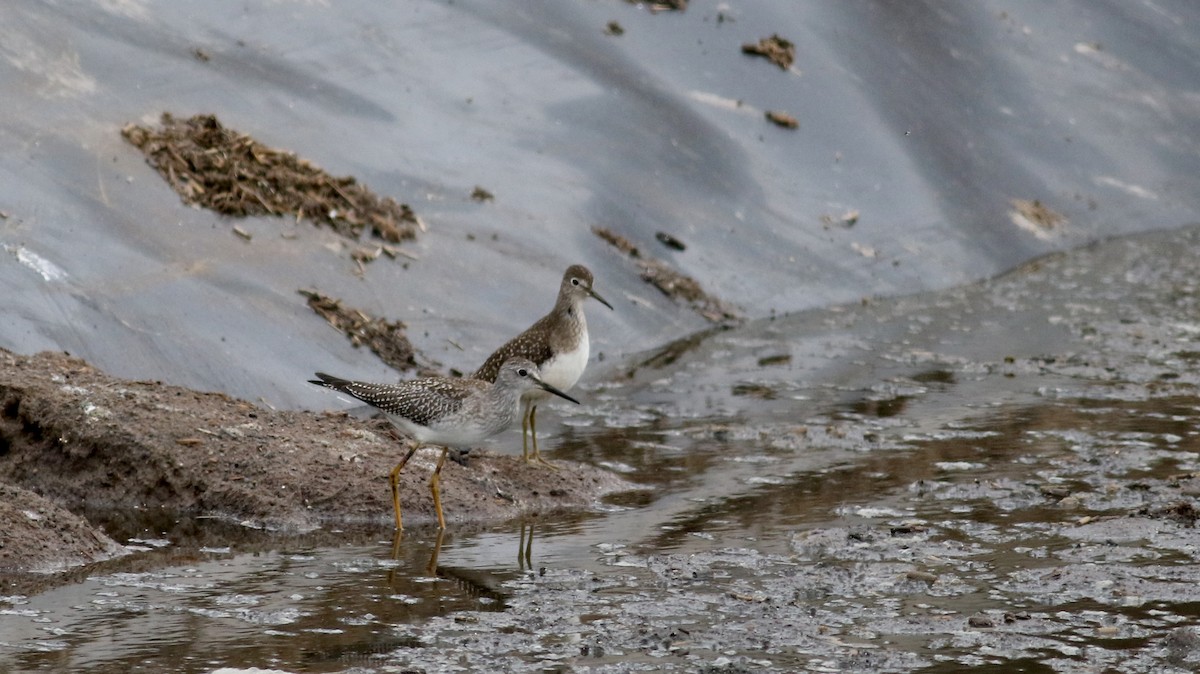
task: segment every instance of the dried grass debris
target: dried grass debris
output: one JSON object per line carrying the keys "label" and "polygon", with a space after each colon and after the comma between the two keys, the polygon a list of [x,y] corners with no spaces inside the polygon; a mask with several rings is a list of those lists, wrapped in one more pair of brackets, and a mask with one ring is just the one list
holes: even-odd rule
{"label": "dried grass debris", "polygon": [[343,236],[357,240],[366,228],[375,237],[390,243],[413,239],[421,225],[412,208],[389,197],[381,198],[349,176],[335,177],[293,153],[268,147],[249,136],[223,126],[215,115],[196,115],[184,120],[163,112],[159,129],[130,124],[122,128],[122,136],[143,152],[148,163],[157,170],[188,205],[195,204],[232,217],[269,215],[305,218],[329,227]]}

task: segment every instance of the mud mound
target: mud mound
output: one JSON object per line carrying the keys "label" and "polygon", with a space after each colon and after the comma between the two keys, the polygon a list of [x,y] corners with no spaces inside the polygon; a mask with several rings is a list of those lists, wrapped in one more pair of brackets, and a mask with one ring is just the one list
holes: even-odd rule
{"label": "mud mound", "polygon": [[[187,515],[217,515],[252,526],[283,530],[305,530],[327,523],[391,523],[392,516],[387,474],[409,444],[392,437],[385,422],[352,420],[345,414],[267,410],[222,394],[204,393],[156,382],[117,380],[66,354],[46,353],[25,358],[0,349],[0,481],[28,489],[69,510],[160,509]],[[602,494],[628,486],[606,471],[579,464],[559,463],[560,471],[539,469],[514,458],[484,452],[462,465],[450,462],[443,471],[442,492],[447,518],[452,521],[496,521],[527,513],[589,507]],[[415,525],[435,521],[427,481],[437,451],[421,450],[400,477],[406,524]],[[52,533],[37,544],[51,545],[57,534]]]}
{"label": "mud mound", "polygon": [[27,490],[0,482],[0,521],[4,522],[3,535],[0,539],[0,574],[22,570],[53,571],[112,558],[124,554],[124,547],[92,528],[84,519],[64,510],[50,501]]}

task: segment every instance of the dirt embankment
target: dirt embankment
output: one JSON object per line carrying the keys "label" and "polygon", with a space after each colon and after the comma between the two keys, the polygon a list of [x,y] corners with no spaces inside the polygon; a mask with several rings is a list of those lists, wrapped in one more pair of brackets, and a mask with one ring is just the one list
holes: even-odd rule
{"label": "dirt embankment", "polygon": [[[326,523],[376,523],[387,528],[393,517],[386,475],[411,441],[394,438],[386,421],[359,421],[344,414],[268,410],[223,394],[198,392],[157,382],[118,380],[79,360],[56,352],[23,357],[0,349],[0,512],[8,523],[0,539],[0,573],[76,565],[121,554],[122,548],[73,511],[141,508],[178,512],[181,516],[216,515],[255,526],[290,531],[318,527]],[[464,466],[449,461],[442,474],[445,514],[450,522],[500,520],[523,514],[589,506],[601,495],[627,486],[618,477],[591,466],[562,462],[558,471],[543,470],[494,452],[474,450]],[[437,451],[420,451],[401,475],[402,500],[407,526],[435,521],[427,483]]]}

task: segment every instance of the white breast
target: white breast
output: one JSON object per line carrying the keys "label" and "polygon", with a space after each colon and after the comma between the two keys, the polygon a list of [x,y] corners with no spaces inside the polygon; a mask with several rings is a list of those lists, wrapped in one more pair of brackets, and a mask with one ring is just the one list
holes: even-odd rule
{"label": "white breast", "polygon": [[577,348],[573,351],[561,352],[551,359],[542,364],[540,369],[542,378],[545,382],[564,391],[570,389],[580,378],[587,364],[589,356],[589,339],[585,328]]}

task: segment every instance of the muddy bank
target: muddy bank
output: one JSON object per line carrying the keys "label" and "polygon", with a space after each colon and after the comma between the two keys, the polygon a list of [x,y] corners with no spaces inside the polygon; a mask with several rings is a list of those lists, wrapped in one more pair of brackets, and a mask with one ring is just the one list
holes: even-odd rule
{"label": "muddy bank", "polygon": [[0,541],[0,572],[10,570],[53,571],[113,558],[125,553],[125,548],[87,523],[85,519],[30,491],[10,484],[0,483],[0,521],[4,521],[4,531]]}
{"label": "muddy bank", "polygon": [[[320,413],[270,410],[222,394],[204,393],[154,382],[113,379],[79,359],[52,352],[25,357],[0,351],[0,476],[4,506],[23,527],[9,528],[3,539],[4,571],[77,564],[120,552],[104,534],[67,511],[129,509],[178,513],[178,517],[217,516],[252,527],[298,532],[331,523],[377,524],[388,528],[392,515],[386,475],[410,441],[395,439],[385,421],[352,419],[342,412]],[[566,461],[554,472],[524,465],[519,459],[485,450],[474,450],[464,465],[448,462],[442,478],[445,513],[450,522],[501,520],[523,514],[589,507],[602,494],[623,488],[622,480],[602,470]],[[421,450],[400,477],[406,522],[412,527],[435,521],[427,482],[437,450]]]}

